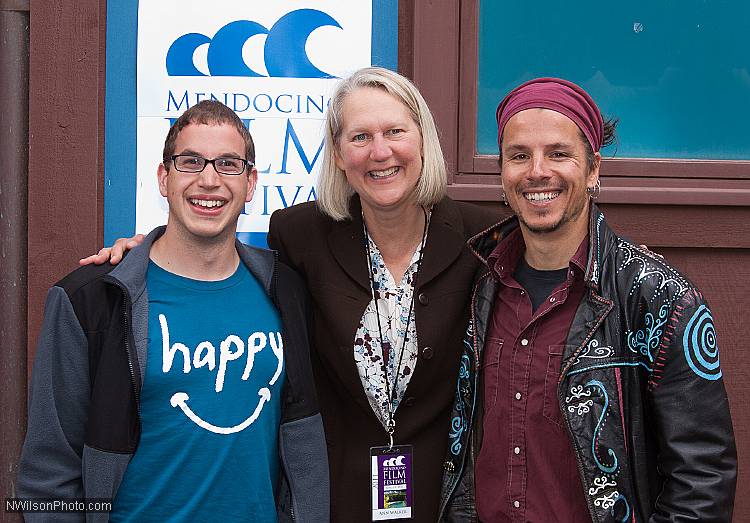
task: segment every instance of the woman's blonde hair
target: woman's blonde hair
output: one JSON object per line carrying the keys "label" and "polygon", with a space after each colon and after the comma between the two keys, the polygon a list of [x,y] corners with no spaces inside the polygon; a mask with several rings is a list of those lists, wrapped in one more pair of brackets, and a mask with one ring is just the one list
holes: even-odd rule
{"label": "woman's blonde hair", "polygon": [[331,98],[326,116],[325,143],[324,154],[319,178],[317,204],[321,211],[335,220],[339,221],[351,218],[349,211],[349,201],[354,192],[347,180],[344,171],[338,168],[335,161],[335,152],[339,145],[340,136],[343,126],[343,105],[346,97],[354,91],[361,88],[374,88],[383,90],[403,103],[409,110],[421,134],[422,171],[416,185],[415,196],[417,204],[428,207],[438,202],[446,194],[447,176],[446,167],[433,117],[425,101],[415,86],[407,78],[393,71],[378,67],[367,67],[359,70],[341,81]]}

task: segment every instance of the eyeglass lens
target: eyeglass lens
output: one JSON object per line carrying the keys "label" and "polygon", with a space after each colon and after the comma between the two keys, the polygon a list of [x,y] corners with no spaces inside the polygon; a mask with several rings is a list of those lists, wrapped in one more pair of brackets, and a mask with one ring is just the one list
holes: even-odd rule
{"label": "eyeglass lens", "polygon": [[194,173],[203,171],[208,163],[213,163],[215,169],[218,173],[225,174],[239,174],[243,172],[245,165],[244,159],[230,157],[221,157],[210,160],[199,156],[187,155],[177,155],[174,160],[177,170],[185,172],[190,172]]}

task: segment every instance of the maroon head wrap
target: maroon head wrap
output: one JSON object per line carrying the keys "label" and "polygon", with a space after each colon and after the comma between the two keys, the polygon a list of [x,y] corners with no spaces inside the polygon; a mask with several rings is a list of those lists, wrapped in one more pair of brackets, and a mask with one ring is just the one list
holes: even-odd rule
{"label": "maroon head wrap", "polygon": [[498,144],[500,142],[504,128],[510,118],[521,111],[532,108],[541,108],[553,110],[566,116],[578,126],[589,142],[594,152],[599,151],[602,145],[603,137],[603,120],[600,112],[594,101],[581,87],[567,80],[555,78],[538,78],[529,81],[517,87],[508,94],[498,106],[496,114],[498,125]]}

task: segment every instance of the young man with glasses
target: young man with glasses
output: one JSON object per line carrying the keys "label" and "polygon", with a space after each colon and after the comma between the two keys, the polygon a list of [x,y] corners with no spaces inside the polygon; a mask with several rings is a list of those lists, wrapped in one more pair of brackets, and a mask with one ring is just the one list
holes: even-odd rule
{"label": "young man with glasses", "polygon": [[[79,499],[112,498],[112,512],[88,514],[89,520],[134,521],[275,520],[322,521],[328,520],[328,488],[326,448],[310,371],[304,287],[296,274],[276,260],[272,252],[243,246],[235,238],[238,217],[253,195],[257,179],[252,138],[236,114],[218,101],[205,101],[187,110],[170,128],[157,174],[159,187],[169,206],[168,224],[151,232],[119,265],[87,266],[73,272],[50,289],[36,356],[30,396],[29,425],[20,463],[18,493],[27,498]],[[27,520],[47,520],[52,515],[28,513]],[[65,514],[72,520],[85,518],[83,512]]]}

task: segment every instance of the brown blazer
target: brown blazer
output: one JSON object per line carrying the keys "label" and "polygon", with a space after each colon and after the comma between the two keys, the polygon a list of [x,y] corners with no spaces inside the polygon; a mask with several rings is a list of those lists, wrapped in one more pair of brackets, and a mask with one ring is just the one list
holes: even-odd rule
{"label": "brown blazer", "polygon": [[[322,214],[312,202],[277,211],[271,216],[268,244],[279,252],[281,260],[295,268],[306,281],[312,297],[313,307],[311,331],[313,367],[328,446],[331,483],[331,512],[333,521],[360,522],[371,521],[369,448],[388,444],[387,434],[371,409],[356,368],[353,353],[354,337],[362,315],[371,298],[360,203],[355,195],[350,206],[353,219],[337,222]],[[434,522],[437,518],[444,460],[447,452],[451,409],[455,394],[462,340],[468,323],[470,289],[478,262],[465,246],[466,240],[496,222],[498,216],[487,209],[465,203],[455,202],[446,197],[434,207],[421,268],[417,277],[414,307],[419,349],[416,367],[396,415],[395,443],[414,445],[414,521]]]}

